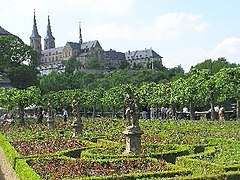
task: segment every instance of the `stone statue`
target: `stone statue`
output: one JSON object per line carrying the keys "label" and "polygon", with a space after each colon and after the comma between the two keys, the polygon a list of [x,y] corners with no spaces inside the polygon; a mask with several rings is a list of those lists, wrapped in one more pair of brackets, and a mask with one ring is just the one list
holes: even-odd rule
{"label": "stone statue", "polygon": [[72,107],[72,112],[74,119],[72,125],[73,134],[72,137],[76,137],[77,135],[77,134],[81,133],[82,128],[82,124],[80,114],[78,104],[78,100],[77,102],[76,96],[73,96]]}
{"label": "stone statue", "polygon": [[53,109],[50,102],[48,102],[47,107],[47,116],[48,114],[47,119],[48,129],[50,130],[54,129],[54,116]]}
{"label": "stone statue", "polygon": [[134,126],[138,127],[139,125],[138,121],[139,115],[139,110],[137,102],[133,95],[132,91],[131,91],[130,87],[126,86],[125,90],[126,92],[125,101],[124,99],[126,110],[125,112],[126,118],[128,121],[129,126]]}
{"label": "stone statue", "polygon": [[73,96],[72,107],[72,113],[74,117],[77,117],[78,105],[78,103],[75,96]]}

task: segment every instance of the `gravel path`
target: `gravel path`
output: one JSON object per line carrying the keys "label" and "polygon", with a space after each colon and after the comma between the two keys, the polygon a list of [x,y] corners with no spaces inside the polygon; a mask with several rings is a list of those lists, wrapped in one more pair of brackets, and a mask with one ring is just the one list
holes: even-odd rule
{"label": "gravel path", "polygon": [[17,180],[15,173],[13,169],[9,163],[5,156],[2,148],[0,146],[0,180]]}

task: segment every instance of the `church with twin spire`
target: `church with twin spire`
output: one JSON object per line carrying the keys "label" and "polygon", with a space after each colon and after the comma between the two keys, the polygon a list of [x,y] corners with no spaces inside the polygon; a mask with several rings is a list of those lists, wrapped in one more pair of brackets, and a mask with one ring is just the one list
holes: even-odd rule
{"label": "church with twin spire", "polygon": [[[73,56],[81,65],[80,69],[89,69],[90,67],[89,62],[92,60],[98,61],[98,69],[104,70],[113,69],[118,69],[122,64],[129,63],[132,67],[137,64],[141,64],[143,68],[144,67],[149,68],[149,64],[153,64],[154,61],[158,61],[162,64],[162,57],[150,48],[150,49],[141,50],[133,51],[129,51],[125,53],[115,51],[111,49],[108,51],[104,51],[100,44],[98,40],[83,42],[80,23],[79,26],[79,42],[68,42],[63,46],[59,47],[55,47],[55,39],[52,32],[49,14],[48,16],[46,36],[44,39],[43,49],[42,47],[41,38],[42,38],[38,32],[35,10],[34,9],[33,24],[33,28],[32,33],[30,37],[30,46],[37,52],[39,56],[38,61],[38,68],[41,74],[41,75],[48,74],[53,71],[61,72],[65,72],[65,62]],[[153,69],[152,65],[150,68]]]}
{"label": "church with twin spire", "polygon": [[38,63],[39,64],[38,68],[42,74],[47,74],[52,71],[57,71],[64,72],[64,62],[68,60],[69,58],[74,57],[80,62],[83,69],[87,68],[89,59],[95,57],[101,63],[99,68],[103,68],[107,65],[105,59],[105,54],[98,40],[83,42],[82,37],[80,23],[79,26],[79,42],[68,42],[63,46],[59,47],[55,47],[55,39],[51,29],[50,18],[48,15],[47,30],[46,36],[44,40],[43,48],[42,49],[41,37],[38,31],[36,19],[35,9],[34,11],[33,24],[33,28],[32,33],[30,37],[30,46],[35,50],[36,50],[39,56]]}

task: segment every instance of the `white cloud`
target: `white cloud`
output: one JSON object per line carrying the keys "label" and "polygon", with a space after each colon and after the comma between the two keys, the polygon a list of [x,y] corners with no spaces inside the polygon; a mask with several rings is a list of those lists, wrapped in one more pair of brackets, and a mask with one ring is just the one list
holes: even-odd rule
{"label": "white cloud", "polygon": [[240,60],[240,37],[230,37],[225,39],[214,48],[212,52],[212,56],[215,57],[225,57],[227,59],[238,59],[239,62]]}
{"label": "white cloud", "polygon": [[190,70],[191,66],[195,66],[198,63],[202,62],[206,59],[210,59],[208,57],[208,52],[205,50],[199,47],[192,47],[194,48],[190,48],[182,49],[173,53],[165,55],[163,63],[164,65],[165,66],[169,68],[176,67],[177,65],[181,65],[186,72]]}
{"label": "white cloud", "polygon": [[97,36],[102,39],[111,39],[116,41],[123,38],[126,42],[146,43],[147,42],[157,42],[165,40],[175,40],[181,38],[184,34],[188,34],[188,37],[192,33],[201,31],[206,30],[208,26],[207,22],[204,22],[201,16],[197,15],[184,13],[180,13],[176,12],[177,13],[168,13],[163,15],[157,16],[151,19],[147,19],[141,18],[131,22],[99,22],[91,23],[90,27],[88,27],[89,31],[88,32],[90,36]]}
{"label": "white cloud", "polygon": [[72,9],[72,11],[83,12],[85,11],[90,14],[93,15],[93,13],[96,14],[102,14],[112,16],[118,15],[122,15],[127,12],[131,9],[133,4],[136,1],[134,0],[100,0],[102,1],[96,0],[64,0],[60,1],[54,0],[56,1],[51,1],[45,0],[45,3],[47,7],[49,4],[49,2],[54,2],[53,5],[55,4],[56,9],[59,11],[59,10],[63,11],[66,10],[70,13]]}
{"label": "white cloud", "polygon": [[230,37],[225,39],[210,50],[209,51],[205,49],[198,47],[182,49],[171,54],[167,54],[164,58],[163,63],[166,67],[175,67],[180,64],[184,68],[185,72],[189,70],[191,66],[195,66],[198,63],[200,63],[207,59],[217,60],[218,58],[222,57],[226,58],[228,62],[232,63],[236,63],[239,64],[240,62],[240,37]]}
{"label": "white cloud", "polygon": [[202,31],[203,30],[207,28],[206,24],[208,24],[202,20],[204,19],[199,15],[197,15],[189,13],[180,12],[176,12],[174,13],[169,13],[156,17],[153,25],[155,33],[154,33],[158,38],[163,39],[177,39],[181,37],[184,33],[195,32],[193,31],[198,31],[199,27],[202,27]]}
{"label": "white cloud", "polygon": [[1,15],[10,16],[8,15],[13,16],[13,14],[20,15],[32,15],[33,13],[33,9],[37,9],[35,8],[41,9],[43,6],[44,1],[38,0],[20,0],[22,1],[16,0],[9,0],[8,3],[8,7],[3,9],[1,13]]}

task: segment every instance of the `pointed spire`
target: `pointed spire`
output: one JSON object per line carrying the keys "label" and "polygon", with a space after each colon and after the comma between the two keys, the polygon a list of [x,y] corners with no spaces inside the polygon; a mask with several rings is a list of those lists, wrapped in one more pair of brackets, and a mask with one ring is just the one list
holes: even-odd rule
{"label": "pointed spire", "polygon": [[31,38],[41,38],[41,37],[38,32],[36,20],[35,9],[34,10],[34,14],[33,27]]}
{"label": "pointed spire", "polygon": [[79,43],[82,44],[83,43],[81,31],[81,22],[79,22]]}
{"label": "pointed spire", "polygon": [[47,34],[45,38],[46,39],[54,39],[55,41],[55,39],[52,34],[50,22],[50,18],[48,14],[48,21],[47,30]]}

